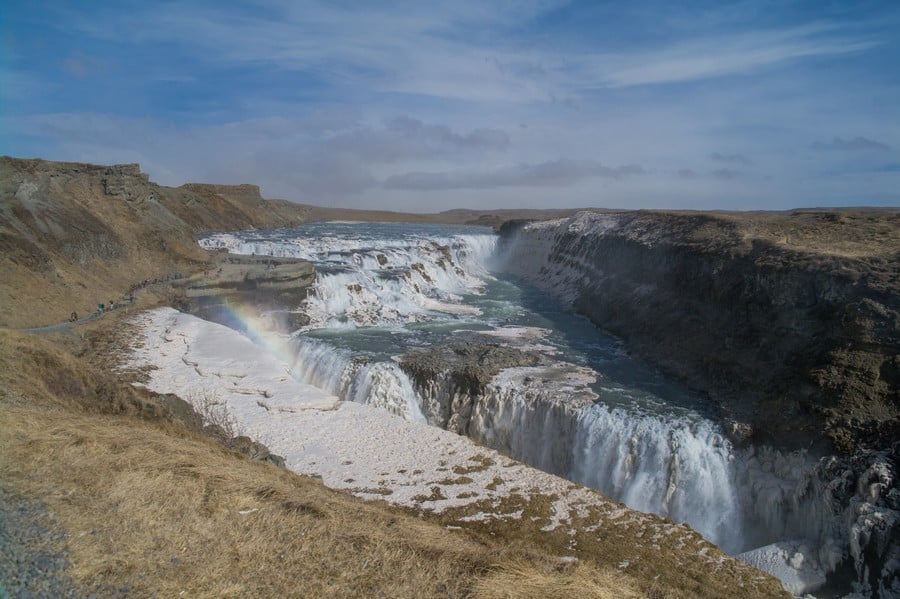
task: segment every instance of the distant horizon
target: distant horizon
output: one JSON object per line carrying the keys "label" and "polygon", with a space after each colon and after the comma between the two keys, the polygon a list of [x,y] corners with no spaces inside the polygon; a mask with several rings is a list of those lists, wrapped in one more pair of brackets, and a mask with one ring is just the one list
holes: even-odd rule
{"label": "distant horizon", "polygon": [[[189,185],[211,185],[231,187],[250,186],[259,189],[261,197],[266,200],[284,201],[300,205],[329,210],[338,210],[423,215],[436,215],[455,212],[476,212],[480,213],[501,212],[521,212],[525,211],[544,212],[556,212],[594,210],[616,212],[623,212],[644,210],[649,211],[713,213],[718,212],[729,213],[772,212],[862,210],[900,210],[900,205],[867,205],[803,206],[769,209],[695,208],[655,208],[600,206],[574,206],[529,208],[518,206],[487,208],[475,208],[453,207],[431,212],[419,212],[411,210],[397,210],[375,207],[346,207],[317,204],[284,198],[265,196],[259,184],[249,181],[230,183],[191,180],[175,185],[166,185],[155,180],[149,175],[149,183],[175,189]],[[0,158],[9,158],[13,160],[30,160],[92,166],[104,168],[136,164],[141,168],[141,172],[148,175],[140,163],[122,162],[99,163],[65,160],[56,160],[34,156],[29,157],[1,154]]]}
{"label": "distant horizon", "polygon": [[577,208],[755,211],[864,206],[900,207],[900,6],[885,0],[823,4],[811,0],[783,3],[756,0],[693,3],[690,9],[657,0],[627,4],[583,0],[461,1],[445,6],[385,1],[354,6],[322,1],[164,1],[150,5],[130,0],[75,6],[46,1],[11,0],[0,17],[0,153],[82,163],[137,163],[160,185],[177,186],[196,180],[225,184],[254,183],[266,197],[326,207],[432,214],[452,209],[551,209],[561,205]]}

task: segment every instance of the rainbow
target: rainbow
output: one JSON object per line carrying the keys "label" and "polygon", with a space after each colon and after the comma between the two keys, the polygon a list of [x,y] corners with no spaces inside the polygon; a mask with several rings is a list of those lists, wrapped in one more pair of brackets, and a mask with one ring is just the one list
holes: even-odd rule
{"label": "rainbow", "polygon": [[277,331],[272,317],[260,312],[255,306],[241,302],[230,302],[226,299],[223,303],[217,306],[224,316],[228,326],[238,331],[250,339],[254,344],[290,367],[293,377],[296,358],[296,351],[291,335]]}

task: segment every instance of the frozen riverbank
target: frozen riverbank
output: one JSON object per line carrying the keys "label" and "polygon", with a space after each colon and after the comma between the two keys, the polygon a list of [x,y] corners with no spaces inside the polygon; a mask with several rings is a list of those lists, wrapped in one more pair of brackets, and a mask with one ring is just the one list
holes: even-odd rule
{"label": "frozen riverbank", "polygon": [[576,558],[580,547],[619,539],[608,552],[621,570],[650,568],[655,562],[676,565],[681,568],[738,573],[749,590],[766,582],[758,573],[721,553],[688,527],[628,509],[598,493],[524,465],[478,445],[467,438],[427,425],[403,420],[375,407],[341,401],[317,389],[297,382],[290,375],[287,364],[276,355],[280,338],[269,337],[265,349],[233,330],[169,309],[158,309],[136,317],[145,338],[133,355],[134,366],[151,366],[147,386],[158,392],[175,393],[192,402],[215,400],[232,415],[239,431],[265,443],[271,450],[285,457],[288,468],[302,474],[321,477],[325,484],[368,499],[381,499],[396,505],[453,515],[457,527],[488,521],[522,519],[522,525],[534,526],[549,539],[562,534],[569,539],[568,554]]}

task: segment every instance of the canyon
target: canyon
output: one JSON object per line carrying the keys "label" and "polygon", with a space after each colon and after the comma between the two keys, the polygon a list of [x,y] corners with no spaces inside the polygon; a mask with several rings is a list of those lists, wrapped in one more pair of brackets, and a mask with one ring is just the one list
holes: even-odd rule
{"label": "canyon", "polygon": [[[343,212],[261,199],[258,188],[191,184],[175,189],[156,186],[134,165],[103,167],[2,158],[4,270],[9,276],[0,313],[6,326],[44,325],[124,289],[129,282],[173,271],[189,272],[137,307],[171,305],[238,330],[287,363],[295,381],[325,393],[315,409],[327,416],[336,401],[367,406],[470,438],[480,446],[605,493],[636,508],[689,524],[720,545],[755,566],[779,572],[785,585],[797,594],[822,587],[887,597],[898,590],[900,492],[897,488],[900,333],[900,211],[856,209],[765,213],[687,213],[652,211],[458,212],[437,215]],[[318,471],[294,451],[287,459],[303,472],[372,500],[388,478],[344,485],[340,462]],[[322,217],[334,220],[411,221],[419,233],[397,224],[359,235],[359,226],[309,223]],[[283,399],[282,390],[257,381],[250,387],[270,413]],[[195,332],[205,327],[162,314],[150,326]],[[460,463],[470,479],[464,491],[480,498],[480,468]],[[452,498],[445,483],[438,494],[417,504],[435,507]],[[663,531],[665,521],[642,515],[646,530]],[[640,411],[615,403],[633,395],[643,402]],[[412,345],[400,344],[397,326],[411,330]],[[569,354],[559,337],[588,348]],[[221,363],[199,369],[244,372]],[[145,356],[142,368],[168,368]],[[641,560],[665,559],[648,547]],[[437,223],[477,226],[460,232]],[[227,405],[243,410],[244,393]],[[398,498],[409,481],[390,487]],[[521,305],[537,314],[521,321]],[[676,406],[660,411],[658,399]],[[697,553],[675,558],[688,564]]]}

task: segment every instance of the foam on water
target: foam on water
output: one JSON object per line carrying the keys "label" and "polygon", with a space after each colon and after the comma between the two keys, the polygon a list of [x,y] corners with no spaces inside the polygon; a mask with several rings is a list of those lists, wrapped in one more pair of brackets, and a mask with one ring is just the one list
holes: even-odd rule
{"label": "foam on water", "polygon": [[332,223],[332,227],[345,232],[343,236],[325,235],[321,225],[307,225],[310,231],[324,233],[321,237],[301,236],[291,229],[261,234],[257,232],[218,234],[200,240],[206,248],[223,248],[238,254],[301,258],[315,263],[319,274],[302,309],[310,317],[310,324],[305,329],[326,328],[345,328],[426,321],[430,312],[477,315],[478,309],[461,304],[461,295],[482,293],[485,280],[490,278],[486,265],[496,246],[496,236],[485,231],[477,233],[468,232],[439,236],[392,225],[366,227],[347,223]]}

